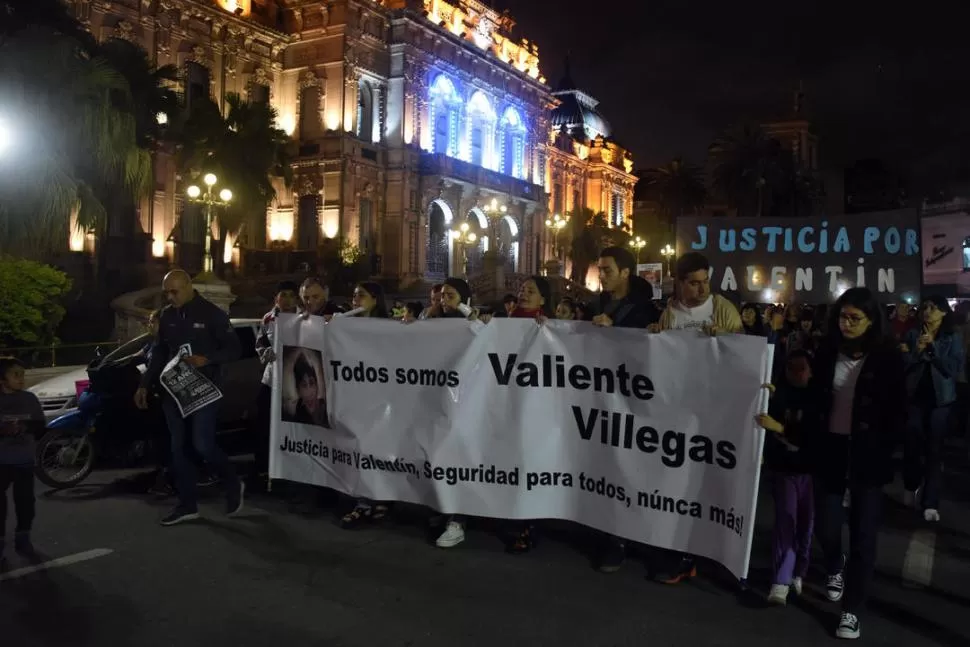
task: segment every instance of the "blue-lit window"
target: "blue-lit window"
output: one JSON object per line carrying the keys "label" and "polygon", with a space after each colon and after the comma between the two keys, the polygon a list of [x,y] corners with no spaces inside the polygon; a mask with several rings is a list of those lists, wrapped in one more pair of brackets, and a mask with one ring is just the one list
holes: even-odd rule
{"label": "blue-lit window", "polygon": [[430,119],[433,131],[433,138],[431,144],[432,152],[446,154],[455,158],[458,153],[458,136],[459,112],[462,102],[452,81],[444,75],[439,75],[435,79],[430,89]]}
{"label": "blue-lit window", "polygon": [[516,109],[512,107],[508,107],[503,114],[499,127],[501,169],[503,173],[519,178],[525,178],[524,158],[526,129],[524,123]]}

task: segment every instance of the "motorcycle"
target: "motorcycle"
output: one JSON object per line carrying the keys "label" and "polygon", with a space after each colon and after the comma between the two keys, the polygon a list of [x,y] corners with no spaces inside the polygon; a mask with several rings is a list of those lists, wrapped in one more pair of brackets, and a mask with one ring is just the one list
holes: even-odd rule
{"label": "motorcycle", "polygon": [[77,409],[50,422],[37,447],[35,474],[41,482],[56,489],[63,489],[77,486],[89,476],[97,463],[111,461],[127,466],[137,463],[151,452],[151,426],[161,423],[161,413],[154,406],[146,412],[138,410],[133,403],[134,393],[138,386],[140,374],[137,367],[143,358],[132,356],[106,362],[100,354],[88,366],[89,383],[78,399]]}

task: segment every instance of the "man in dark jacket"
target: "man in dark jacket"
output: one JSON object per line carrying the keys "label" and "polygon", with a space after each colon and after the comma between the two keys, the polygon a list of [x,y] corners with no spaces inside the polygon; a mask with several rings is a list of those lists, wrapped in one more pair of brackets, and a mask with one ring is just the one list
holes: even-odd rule
{"label": "man in dark jacket", "polygon": [[[225,312],[199,295],[194,289],[189,275],[180,269],[166,275],[163,281],[163,290],[169,305],[160,312],[158,333],[151,354],[151,360],[142,378],[141,385],[135,395],[135,405],[142,409],[147,408],[148,388],[161,374],[166,364],[181,353],[188,353],[181,359],[218,385],[221,364],[240,358],[239,341]],[[228,458],[216,445],[218,402],[210,404],[183,419],[177,403],[165,393],[162,406],[171,437],[172,464],[180,504],[160,523],[167,526],[198,518],[195,465],[184,453],[185,443],[190,430],[197,453],[220,474],[227,489],[227,514],[237,515],[243,508],[243,488]]]}
{"label": "man in dark jacket", "polygon": [[[634,256],[627,250],[617,245],[605,249],[601,252],[598,265],[602,290],[599,313],[592,318],[593,325],[609,327],[639,328],[644,329],[649,325],[656,322],[659,314],[652,302],[652,287],[643,279],[636,275],[636,262]],[[618,537],[606,535],[602,546],[598,569],[606,574],[619,570],[625,558],[626,550],[625,542]]]}
{"label": "man in dark jacket", "polygon": [[658,320],[658,314],[652,303],[653,291],[649,283],[636,274],[636,262],[632,253],[620,246],[611,246],[601,252],[598,265],[602,290],[599,313],[592,320],[593,325],[635,328],[645,328]]}

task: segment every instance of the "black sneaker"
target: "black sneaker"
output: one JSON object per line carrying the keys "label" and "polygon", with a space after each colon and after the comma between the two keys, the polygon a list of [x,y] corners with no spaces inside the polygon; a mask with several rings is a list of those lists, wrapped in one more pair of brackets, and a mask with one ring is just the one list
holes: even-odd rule
{"label": "black sneaker", "polygon": [[619,571],[625,559],[625,543],[615,538],[611,538],[602,555],[598,569],[601,573],[613,573]]}
{"label": "black sneaker", "polygon": [[36,551],[31,541],[29,532],[18,532],[15,534],[14,545],[15,551],[22,556],[28,556],[28,557],[36,555]]}
{"label": "black sneaker", "polygon": [[856,639],[860,638],[861,632],[860,623],[858,617],[854,614],[847,612],[842,612],[839,624],[836,633],[836,637],[842,639]]}
{"label": "black sneaker", "polygon": [[842,572],[826,576],[825,591],[827,599],[832,602],[837,602],[842,599],[844,590],[844,580]]}
{"label": "black sneaker", "polygon": [[244,507],[244,500],[245,484],[243,481],[239,481],[238,488],[230,492],[227,497],[227,516],[232,517],[241,513]]}
{"label": "black sneaker", "polygon": [[166,526],[170,526],[179,524],[185,522],[196,520],[200,518],[199,512],[195,511],[192,512],[181,510],[177,508],[161,520],[161,525]]}

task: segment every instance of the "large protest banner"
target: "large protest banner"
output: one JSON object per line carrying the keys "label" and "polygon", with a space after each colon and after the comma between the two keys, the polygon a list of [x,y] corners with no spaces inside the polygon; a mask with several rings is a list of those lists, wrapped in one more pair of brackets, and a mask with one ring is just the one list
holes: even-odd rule
{"label": "large protest banner", "polygon": [[[270,476],[335,488],[349,494],[377,500],[400,500],[423,504],[443,512],[499,518],[571,520],[636,541],[706,556],[719,561],[740,577],[747,573],[763,435],[753,417],[766,406],[765,383],[771,356],[764,337],[730,335],[713,339],[688,331],[651,334],[641,330],[596,328],[587,323],[506,319],[484,323],[443,319],[404,324],[388,320],[336,319],[325,326],[320,319],[281,315],[277,323],[276,350],[281,366],[275,375]],[[329,427],[312,412],[329,409]],[[326,382],[326,405],[316,402],[322,397],[321,380]]]}
{"label": "large protest banner", "polygon": [[695,251],[705,254],[712,266],[712,283],[717,291],[737,292],[743,301],[760,302],[795,301],[805,303],[829,303],[850,287],[862,286],[870,288],[881,301],[888,303],[919,299],[920,286],[920,248],[918,218],[915,209],[833,217],[769,218],[688,217],[677,220],[677,255]]}

